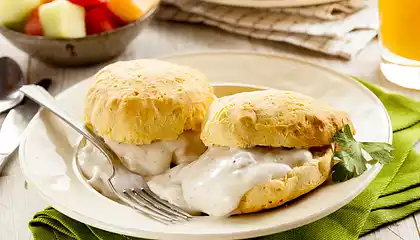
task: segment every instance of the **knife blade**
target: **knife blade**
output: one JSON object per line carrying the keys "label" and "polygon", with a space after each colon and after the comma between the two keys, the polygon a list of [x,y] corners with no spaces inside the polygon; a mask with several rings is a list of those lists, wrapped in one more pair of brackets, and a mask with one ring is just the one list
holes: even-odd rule
{"label": "knife blade", "polygon": [[[38,111],[40,107],[36,103],[29,99],[25,97],[25,98],[21,105],[17,106],[8,113],[0,129],[0,174],[7,163],[10,156],[18,147],[20,143],[22,137],[25,131],[27,126],[31,120]],[[51,83],[51,79],[43,79],[37,84],[43,87],[48,90]]]}

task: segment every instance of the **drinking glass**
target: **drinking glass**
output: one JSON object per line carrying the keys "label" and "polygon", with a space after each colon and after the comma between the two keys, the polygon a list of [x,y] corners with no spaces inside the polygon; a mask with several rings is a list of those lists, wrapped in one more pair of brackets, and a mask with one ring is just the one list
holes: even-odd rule
{"label": "drinking glass", "polygon": [[405,88],[420,89],[420,0],[379,0],[379,4],[380,30],[379,35],[381,43],[383,49],[382,54],[381,70],[384,76],[390,81]]}

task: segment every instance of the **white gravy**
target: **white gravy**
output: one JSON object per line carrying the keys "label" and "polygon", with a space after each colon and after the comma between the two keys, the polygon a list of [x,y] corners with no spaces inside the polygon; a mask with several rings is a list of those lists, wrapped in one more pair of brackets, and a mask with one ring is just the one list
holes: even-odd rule
{"label": "white gravy", "polygon": [[[157,164],[159,167],[151,167],[144,164],[134,163],[134,165],[152,175],[151,169],[157,172],[166,171],[166,172],[147,178],[149,186],[153,192],[172,203],[177,205],[192,214],[197,215],[201,212],[207,213],[211,216],[229,216],[234,212],[244,194],[256,185],[265,183],[271,179],[284,177],[293,167],[302,165],[313,158],[311,152],[307,150],[297,149],[288,150],[276,148],[262,148],[242,149],[222,147],[215,147],[209,149],[195,161],[188,164],[193,155],[184,153],[188,150],[178,151],[178,159],[180,163],[175,167],[169,169],[170,160],[166,165],[151,161],[147,164]],[[108,178],[110,169],[104,156],[95,148],[88,143],[78,154],[80,167],[91,186],[106,196],[115,199],[115,197],[105,184],[105,180]],[[133,157],[146,155],[125,153],[124,156]],[[157,157],[160,153],[154,153]]]}
{"label": "white gravy", "polygon": [[218,147],[207,150],[198,160],[186,165],[180,165],[163,174],[151,178],[148,183],[151,189],[157,194],[163,198],[191,212],[197,211],[206,213],[212,216],[228,216],[235,210],[244,194],[252,188],[257,185],[265,183],[274,178],[280,178],[285,176],[293,167],[302,165],[313,158],[310,151],[297,149],[290,150],[257,148],[247,149],[236,149],[224,147]]}
{"label": "white gravy", "polygon": [[177,165],[181,163],[188,163],[197,159],[206,149],[206,148],[199,138],[200,132],[187,131],[180,135],[178,139],[167,141],[158,141],[145,145],[136,145],[114,142],[107,139],[104,140],[114,152],[120,157],[123,164],[131,171],[143,176],[152,176],[163,173],[169,169],[172,163]]}
{"label": "white gravy", "polygon": [[85,146],[81,148],[77,154],[78,160],[78,165],[80,169],[90,185],[99,192],[104,195],[108,197],[113,199],[117,199],[117,196],[114,195],[111,189],[108,188],[106,181],[112,173],[112,168],[103,154],[95,147],[88,141]]}

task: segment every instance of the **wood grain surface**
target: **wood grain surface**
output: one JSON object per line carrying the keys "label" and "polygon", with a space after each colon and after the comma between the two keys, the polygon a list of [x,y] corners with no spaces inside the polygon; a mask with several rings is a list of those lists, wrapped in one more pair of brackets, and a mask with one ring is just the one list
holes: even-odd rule
{"label": "wood grain surface", "polygon": [[[166,55],[200,51],[233,49],[238,50],[245,50],[288,55],[320,64],[345,74],[350,74],[380,85],[386,88],[420,99],[420,92],[400,88],[384,79],[379,70],[380,56],[380,47],[376,39],[355,58],[350,61],[346,61],[292,46],[292,45],[252,39],[234,35],[209,27],[186,24],[155,21],[143,33],[139,35],[133,43],[129,45],[126,52],[116,60],[126,60],[140,58],[156,57]],[[47,205],[25,181],[15,155],[4,172],[0,174],[0,240],[26,240],[32,238],[27,226],[34,213],[43,209]],[[76,83],[91,76],[101,68],[108,63],[82,68],[57,68],[38,61],[30,57],[7,42],[4,38],[0,35],[0,56],[9,56],[16,60],[25,72],[27,83],[33,83],[47,77],[53,79],[53,84],[50,89],[51,93],[56,94]],[[365,240],[402,240],[419,240],[420,218],[420,212],[397,222],[379,229],[361,238]],[[5,116],[1,114],[0,119],[0,124]]]}

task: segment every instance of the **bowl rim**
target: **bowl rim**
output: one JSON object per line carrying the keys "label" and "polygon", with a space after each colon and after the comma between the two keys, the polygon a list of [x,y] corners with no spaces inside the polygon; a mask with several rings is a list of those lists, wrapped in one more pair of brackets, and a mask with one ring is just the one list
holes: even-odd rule
{"label": "bowl rim", "polygon": [[87,39],[93,39],[93,38],[105,36],[113,34],[123,30],[127,28],[130,28],[146,20],[152,16],[157,10],[159,6],[161,1],[157,0],[156,4],[144,15],[139,19],[133,22],[131,22],[123,26],[117,28],[110,31],[105,31],[105,32],[88,35],[84,37],[70,38],[57,38],[42,36],[31,35],[8,28],[2,25],[0,25],[0,32],[6,32],[30,39],[36,40],[40,40],[55,41],[59,42],[74,41],[79,41]]}

